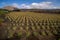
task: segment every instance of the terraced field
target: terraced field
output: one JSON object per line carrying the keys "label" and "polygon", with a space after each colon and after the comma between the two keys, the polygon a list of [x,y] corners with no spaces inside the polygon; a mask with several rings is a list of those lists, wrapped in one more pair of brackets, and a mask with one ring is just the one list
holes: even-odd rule
{"label": "terraced field", "polygon": [[60,14],[51,14],[41,13],[27,12],[12,12],[8,14],[7,14],[5,18],[6,18],[7,24],[7,37],[10,38],[14,38],[12,37],[19,38],[21,39],[19,40],[56,40],[56,36],[59,32],[60,24]]}

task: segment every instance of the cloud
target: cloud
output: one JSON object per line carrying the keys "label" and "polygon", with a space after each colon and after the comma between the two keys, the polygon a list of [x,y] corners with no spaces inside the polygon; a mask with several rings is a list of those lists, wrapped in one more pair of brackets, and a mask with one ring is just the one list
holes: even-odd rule
{"label": "cloud", "polygon": [[13,3],[12,6],[14,7],[18,7],[19,9],[19,4],[15,3]]}
{"label": "cloud", "polygon": [[21,9],[30,9],[31,8],[30,5],[22,4],[20,6]]}
{"label": "cloud", "polygon": [[55,4],[54,6],[52,2],[42,2],[38,3],[32,3],[28,5],[26,4],[21,4],[13,3],[12,5],[15,7],[22,9],[53,9],[60,8],[60,7],[56,7]]}
{"label": "cloud", "polygon": [[32,3],[31,6],[33,8],[41,9],[50,8],[53,6],[52,3],[53,2],[42,2],[40,3]]}
{"label": "cloud", "polygon": [[22,4],[13,3],[12,6],[15,7],[22,9],[30,9],[30,5]]}

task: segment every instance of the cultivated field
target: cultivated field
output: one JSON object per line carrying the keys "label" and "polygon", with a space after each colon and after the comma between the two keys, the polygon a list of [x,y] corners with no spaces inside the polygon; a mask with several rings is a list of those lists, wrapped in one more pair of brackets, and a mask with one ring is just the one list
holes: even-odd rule
{"label": "cultivated field", "polygon": [[44,13],[40,13],[28,12],[12,12],[8,14],[7,14],[5,18],[5,19],[7,23],[7,27],[6,25],[7,29],[6,32],[7,30],[7,35],[5,35],[5,37],[10,38],[14,38],[19,39],[20,38],[22,40],[56,40],[56,35],[58,35],[60,26],[60,14],[50,14],[46,13],[48,14]]}

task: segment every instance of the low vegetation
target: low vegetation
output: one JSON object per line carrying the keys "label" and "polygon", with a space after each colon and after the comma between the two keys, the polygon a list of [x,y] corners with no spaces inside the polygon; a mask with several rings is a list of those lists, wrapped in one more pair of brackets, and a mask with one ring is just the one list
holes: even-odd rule
{"label": "low vegetation", "polygon": [[[59,31],[60,25],[60,14],[56,13],[58,14],[54,13],[56,14],[47,13],[43,13],[32,11],[34,12],[29,11],[31,12],[24,11],[26,12],[22,12],[19,10],[14,10],[14,13],[12,10],[11,12],[7,10],[0,10],[0,32],[1,36],[0,34],[0,39],[4,40],[2,39],[8,39],[9,40],[9,39],[13,40],[17,39],[15,40],[57,40],[55,39],[60,40],[60,29]],[[16,12],[19,11],[21,12]],[[2,25],[3,25],[3,26],[2,27]]]}
{"label": "low vegetation", "polygon": [[[57,37],[58,39],[59,34],[60,20],[60,14],[47,14],[41,13],[27,12],[12,12],[8,14],[7,14],[5,18],[5,19],[7,22],[6,30],[4,31],[8,31],[7,32],[4,37],[7,38],[11,39],[12,40],[11,38],[18,39],[25,40],[29,39],[27,40],[56,40]],[[6,34],[7,34],[7,35],[6,36]]]}

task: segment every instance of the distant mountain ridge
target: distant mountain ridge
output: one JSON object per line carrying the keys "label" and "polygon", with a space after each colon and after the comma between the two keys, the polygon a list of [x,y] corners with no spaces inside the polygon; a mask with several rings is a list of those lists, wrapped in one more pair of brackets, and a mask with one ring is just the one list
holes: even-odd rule
{"label": "distant mountain ridge", "polygon": [[18,11],[27,12],[25,11],[29,12],[33,12],[42,13],[59,13],[60,15],[60,9],[20,9],[16,7],[10,6],[6,6],[1,9],[5,9],[9,11]]}

